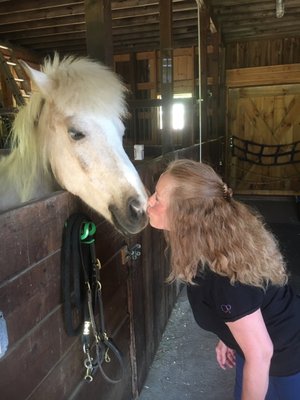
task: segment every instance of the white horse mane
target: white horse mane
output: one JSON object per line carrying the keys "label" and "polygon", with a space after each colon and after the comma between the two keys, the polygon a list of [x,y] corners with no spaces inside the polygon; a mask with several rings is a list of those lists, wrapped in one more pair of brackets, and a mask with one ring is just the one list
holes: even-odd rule
{"label": "white horse mane", "polygon": [[[66,113],[66,108],[86,110],[89,111],[94,104],[94,110],[99,111],[100,108],[103,114],[107,114],[109,117],[125,115],[126,110],[125,101],[125,88],[116,77],[108,68],[101,64],[85,58],[77,58],[73,56],[66,57],[60,61],[59,57],[56,53],[53,60],[46,59],[42,71],[55,82],[55,103],[56,107]],[[72,91],[68,90],[71,84],[73,88]]]}

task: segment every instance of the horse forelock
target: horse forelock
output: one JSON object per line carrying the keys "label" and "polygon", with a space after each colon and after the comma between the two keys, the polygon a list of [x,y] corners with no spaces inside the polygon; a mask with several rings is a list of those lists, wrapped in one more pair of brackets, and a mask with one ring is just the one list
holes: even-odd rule
{"label": "horse forelock", "polygon": [[44,65],[43,70],[54,82],[52,95],[57,109],[69,114],[75,114],[78,110],[83,112],[87,111],[114,117],[121,117],[126,115],[125,92],[127,90],[115,73],[110,70],[105,66],[98,62],[93,61],[87,58],[78,58],[71,56],[59,60],[57,53],[52,60],[46,60]]}

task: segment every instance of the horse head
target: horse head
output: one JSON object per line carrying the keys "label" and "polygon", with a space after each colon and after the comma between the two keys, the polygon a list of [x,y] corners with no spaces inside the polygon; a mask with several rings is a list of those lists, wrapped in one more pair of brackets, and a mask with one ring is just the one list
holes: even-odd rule
{"label": "horse head", "polygon": [[124,99],[125,89],[115,74],[103,65],[85,58],[67,57],[60,61],[56,54],[52,61],[46,60],[41,71],[35,70],[23,62],[23,66],[37,88],[34,101],[40,105],[34,122],[36,134],[40,143],[40,152],[44,165],[50,169],[59,186],[79,197],[88,205],[110,222],[120,231],[124,234],[135,234],[147,225],[146,208],[147,196],[143,185],[136,170],[126,154],[122,144],[124,129],[122,119],[126,113],[126,108]]}

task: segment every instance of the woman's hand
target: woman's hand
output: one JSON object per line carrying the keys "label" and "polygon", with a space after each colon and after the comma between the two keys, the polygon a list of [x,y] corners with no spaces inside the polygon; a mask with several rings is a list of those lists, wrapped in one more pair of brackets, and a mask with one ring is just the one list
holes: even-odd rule
{"label": "woman's hand", "polygon": [[220,339],[215,349],[216,351],[216,355],[217,361],[219,365],[222,369],[226,369],[227,367],[232,368],[235,366],[235,352],[232,348],[227,347]]}

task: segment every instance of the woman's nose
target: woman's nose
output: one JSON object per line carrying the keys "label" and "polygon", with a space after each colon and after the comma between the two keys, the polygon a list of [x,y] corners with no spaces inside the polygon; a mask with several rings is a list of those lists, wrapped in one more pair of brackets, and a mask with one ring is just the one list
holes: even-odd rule
{"label": "woman's nose", "polygon": [[154,194],[152,195],[148,198],[148,202],[147,206],[153,207],[154,203],[155,203],[154,198]]}

